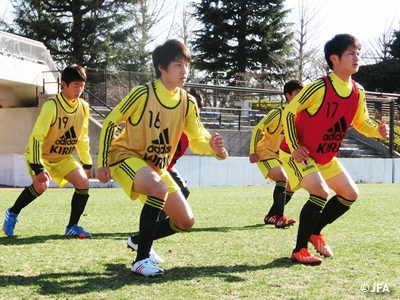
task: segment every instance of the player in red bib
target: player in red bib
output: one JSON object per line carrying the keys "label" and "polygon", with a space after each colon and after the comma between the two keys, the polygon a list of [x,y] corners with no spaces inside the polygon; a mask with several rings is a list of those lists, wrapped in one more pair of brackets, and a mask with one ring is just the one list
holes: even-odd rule
{"label": "player in red bib", "polygon": [[[351,123],[357,131],[369,137],[388,138],[389,130],[384,120],[376,127],[369,118],[366,106],[364,89],[352,80],[351,76],[358,71],[361,45],[355,37],[348,34],[339,34],[325,44],[325,58],[332,72],[327,76],[323,77],[308,85],[288,104],[283,113],[283,121],[285,137],[281,144],[280,159],[288,176],[289,183],[293,191],[303,187],[309,194],[309,198],[301,210],[296,245],[291,257],[293,261],[305,264],[316,265],[322,262],[321,258],[310,253],[308,249],[308,242],[312,243],[318,253],[326,257],[333,256],[333,252],[327,244],[324,235],[320,234],[324,227],[333,222],[346,212],[356,200],[359,194],[357,186],[336,157],[340,146]],[[330,188],[336,194],[328,200]]]}

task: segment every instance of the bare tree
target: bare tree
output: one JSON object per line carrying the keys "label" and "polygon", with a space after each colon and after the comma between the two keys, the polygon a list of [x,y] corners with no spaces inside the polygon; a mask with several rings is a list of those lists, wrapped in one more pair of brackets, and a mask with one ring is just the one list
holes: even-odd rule
{"label": "bare tree", "polygon": [[[182,39],[183,43],[188,44],[190,39],[191,39],[194,31],[198,25],[199,24],[195,19],[193,16],[194,10],[193,8],[186,4],[186,5],[182,6],[181,14],[177,21],[172,24],[172,29],[171,31],[173,35],[180,39]],[[175,10],[178,11],[178,9]]]}
{"label": "bare tree", "polygon": [[296,26],[295,33],[295,48],[298,66],[298,79],[303,81],[306,80],[313,80],[319,76],[325,75],[326,67],[321,66],[322,56],[319,46],[315,41],[317,41],[319,37],[319,32],[323,31],[321,23],[316,24],[317,15],[319,19],[324,17],[321,14],[323,2],[312,1],[312,5],[309,5],[307,0],[299,0],[297,9],[298,15],[298,21],[295,21]]}
{"label": "bare tree", "polygon": [[0,30],[5,29],[3,30],[7,30],[11,27],[10,26],[9,22],[11,21],[12,7],[11,3],[8,1],[1,1],[0,4]]}
{"label": "bare tree", "polygon": [[393,19],[388,27],[378,36],[368,40],[364,48],[362,57],[364,64],[370,65],[371,64],[375,64],[392,58],[390,51],[390,45],[394,42],[395,38],[394,32],[395,30],[394,24],[397,20]]}
{"label": "bare tree", "polygon": [[151,59],[150,47],[159,36],[160,32],[157,32],[157,28],[160,28],[160,24],[167,16],[167,0],[137,0],[130,11],[125,12],[131,16],[131,20],[130,25],[132,30],[128,37],[127,42],[120,51],[118,68],[125,70],[140,72],[150,72],[152,68],[149,63]]}

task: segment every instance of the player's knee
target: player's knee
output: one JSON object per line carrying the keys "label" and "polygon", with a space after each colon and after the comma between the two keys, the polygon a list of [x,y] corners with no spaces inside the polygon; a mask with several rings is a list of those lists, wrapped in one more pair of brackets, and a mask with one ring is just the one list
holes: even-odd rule
{"label": "player's knee", "polygon": [[357,191],[353,191],[347,195],[346,196],[345,198],[350,200],[349,201],[355,202],[357,199],[359,195],[359,192]]}
{"label": "player's knee", "polygon": [[76,182],[74,183],[72,183],[76,189],[81,190],[89,189],[90,183],[89,184],[89,179],[84,177],[82,178]]}
{"label": "player's knee", "polygon": [[192,218],[188,218],[180,220],[179,220],[178,224],[176,224],[181,230],[186,231],[187,231],[194,226],[195,221],[194,217],[190,217]]}
{"label": "player's knee", "polygon": [[38,193],[40,195],[42,194],[48,189],[49,185],[48,180],[47,182],[41,183],[35,182],[37,183],[33,183],[33,187],[36,193]]}

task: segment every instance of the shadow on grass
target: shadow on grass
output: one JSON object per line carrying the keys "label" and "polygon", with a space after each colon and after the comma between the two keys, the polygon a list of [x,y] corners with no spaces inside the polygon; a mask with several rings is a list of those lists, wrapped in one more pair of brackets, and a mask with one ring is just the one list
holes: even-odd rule
{"label": "shadow on grass", "polygon": [[[18,235],[11,237],[12,238],[5,236],[0,238],[0,244],[10,246],[16,246],[43,243],[47,241],[54,240],[61,240],[76,239],[62,235],[56,234],[58,235],[33,236],[25,237],[18,237]],[[107,239],[124,240],[133,233],[131,231],[126,233],[93,233],[93,237],[90,239]]]}
{"label": "shadow on grass", "polygon": [[158,284],[173,281],[185,281],[201,277],[217,277],[228,282],[239,282],[246,281],[246,278],[240,276],[240,273],[244,273],[274,268],[287,268],[293,265],[289,258],[280,258],[265,265],[253,266],[247,265],[223,266],[183,267],[176,267],[165,271],[165,276],[156,278],[148,278],[131,273],[125,264],[105,264],[105,272],[82,272],[50,273],[33,276],[11,275],[0,275],[0,287],[13,286],[31,287],[31,291],[36,290],[38,295],[56,295],[61,294],[64,296],[82,294],[94,292],[103,292],[109,290],[116,290],[127,285],[141,285]]}
{"label": "shadow on grass", "polygon": [[[6,236],[0,237],[0,244],[12,246],[15,245],[26,245],[31,244],[42,243],[51,240],[60,240],[71,239],[71,237],[67,237],[61,234],[55,235],[38,236],[20,237],[16,235],[10,238]],[[256,224],[254,225],[245,226],[229,227],[214,227],[194,228],[190,229],[190,232],[225,232],[245,230],[250,230],[258,228],[265,227],[265,224]],[[90,239],[125,239],[130,236],[134,232],[127,232],[125,233],[93,233],[93,237]]]}
{"label": "shadow on grass", "polygon": [[267,226],[264,224],[257,224],[253,225],[244,226],[230,227],[205,227],[201,228],[195,227],[191,229],[190,228],[190,232],[228,232],[233,231],[250,230]]}

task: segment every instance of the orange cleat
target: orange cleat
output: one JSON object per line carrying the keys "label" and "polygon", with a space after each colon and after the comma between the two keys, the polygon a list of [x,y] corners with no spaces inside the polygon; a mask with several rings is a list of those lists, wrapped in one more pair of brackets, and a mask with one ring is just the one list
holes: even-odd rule
{"label": "orange cleat", "polygon": [[291,258],[293,262],[295,262],[307,265],[318,265],[322,263],[322,259],[310,253],[308,249],[306,248],[301,248],[300,251],[292,253]]}
{"label": "orange cleat", "polygon": [[326,257],[330,257],[333,256],[333,252],[330,247],[326,244],[326,240],[325,236],[321,234],[317,235],[312,234],[310,237],[309,241],[312,243],[318,253]]}

